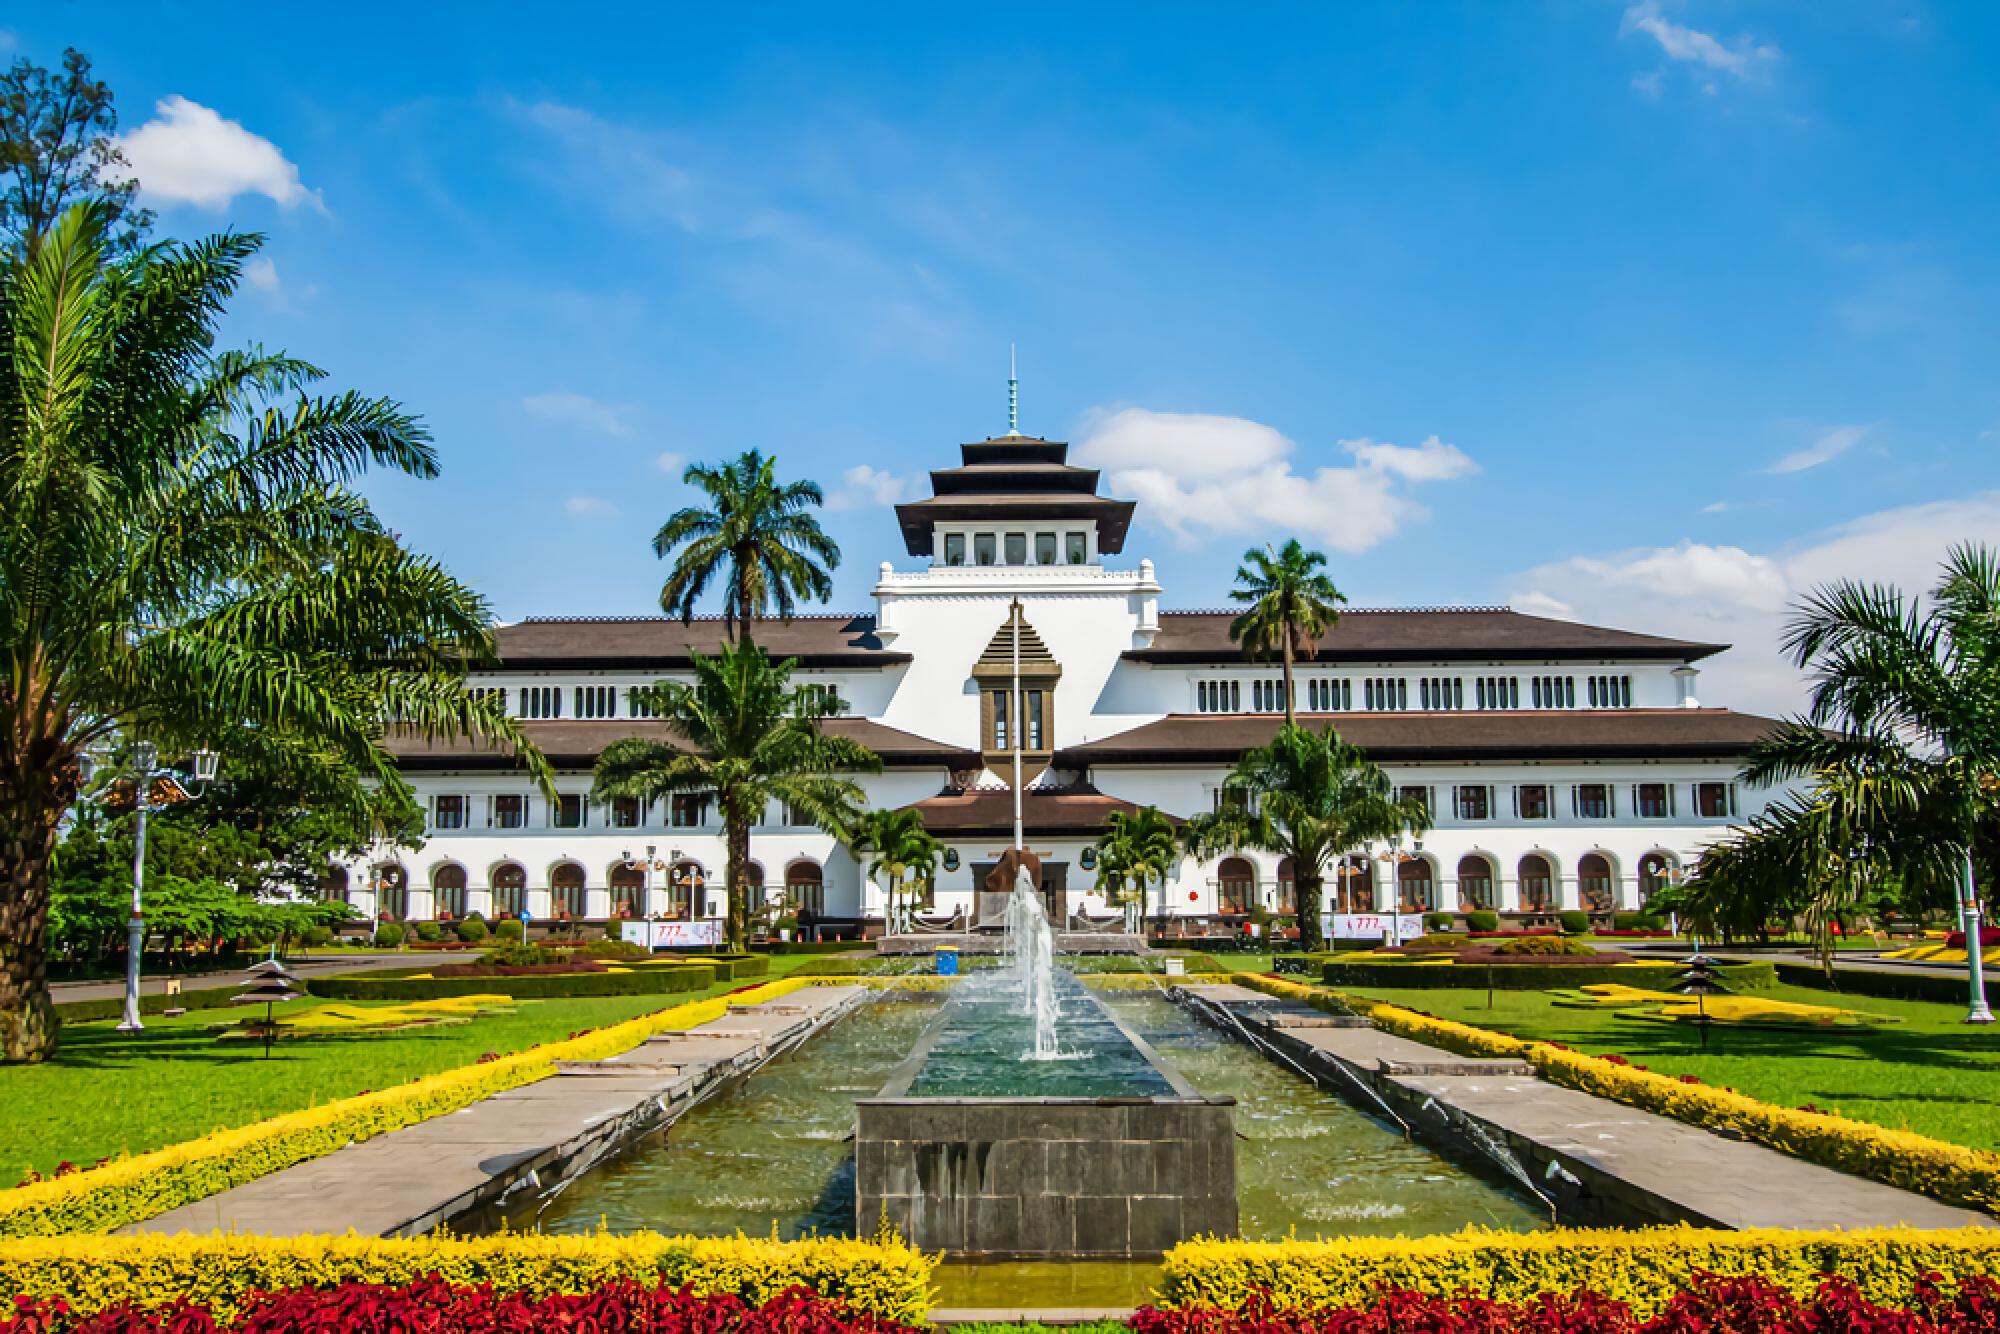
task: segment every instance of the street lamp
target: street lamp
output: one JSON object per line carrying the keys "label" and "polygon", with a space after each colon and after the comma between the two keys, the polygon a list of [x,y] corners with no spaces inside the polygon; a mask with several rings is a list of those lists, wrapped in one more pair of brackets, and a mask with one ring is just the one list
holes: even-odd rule
{"label": "street lamp", "polygon": [[[150,792],[153,782],[160,777],[179,777],[175,768],[157,765],[157,748],[150,742],[139,742],[133,750],[133,773],[136,821],[124,1012],[116,1031],[133,1034],[143,1029],[140,1011],[140,973],[144,939],[143,892],[148,815],[151,808]],[[204,747],[193,752],[194,783],[205,788],[217,775],[219,755]]]}

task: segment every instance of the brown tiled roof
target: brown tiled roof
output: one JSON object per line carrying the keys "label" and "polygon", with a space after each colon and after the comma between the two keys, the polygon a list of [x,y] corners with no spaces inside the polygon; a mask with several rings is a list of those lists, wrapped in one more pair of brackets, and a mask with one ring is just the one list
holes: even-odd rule
{"label": "brown tiled roof", "polygon": [[[1738,757],[1780,725],[1777,720],[1720,709],[1657,709],[1649,710],[1301,714],[1300,723],[1317,731],[1330,725],[1345,740],[1364,749],[1375,761],[1634,758],[1679,759]],[[1246,750],[1269,742],[1283,720],[1278,714],[1174,715],[1112,736],[1059,751],[1055,763],[1067,765],[1233,761]]]}
{"label": "brown tiled roof", "polygon": [[[589,767],[610,742],[628,737],[645,737],[673,743],[676,739],[662,721],[625,719],[525,721],[518,724],[525,735],[559,768]],[[846,717],[826,720],[823,726],[829,734],[853,739],[875,751],[888,766],[945,766],[958,771],[979,766],[980,755],[945,742],[922,737],[861,718]],[[429,739],[407,734],[391,737],[387,744],[403,769],[472,769],[515,768],[513,751],[466,739]]]}
{"label": "brown tiled roof", "polygon": [[[1134,813],[1140,808],[1134,804],[1084,787],[1055,790],[1030,789],[1023,794],[1023,824],[1025,834],[1093,834],[1102,830],[1113,812]],[[921,800],[904,808],[922,811],[927,830],[934,835],[952,835],[1012,833],[1013,796],[1010,788],[945,793]]]}
{"label": "brown tiled roof", "polygon": [[[714,653],[727,641],[728,630],[721,617],[697,617],[690,623],[667,617],[584,617],[580,618],[531,618],[499,628],[497,637],[502,667],[512,669],[586,668],[591,669],[629,668],[662,669],[687,666],[692,652]],[[796,658],[807,667],[884,666],[909,662],[910,654],[885,650],[874,634],[874,618],[868,614],[798,615],[790,621],[760,620],[751,627],[754,640],[774,658]]]}
{"label": "brown tiled roof", "polygon": [[[1477,661],[1528,658],[1557,659],[1664,659],[1694,661],[1725,650],[1726,645],[1692,642],[1524,614],[1504,608],[1446,608],[1434,609],[1345,611],[1321,640],[1312,662],[1405,661]],[[1159,634],[1150,647],[1125,652],[1128,660],[1164,664],[1234,663],[1245,660],[1241,648],[1230,637],[1229,628],[1238,613],[1229,611],[1161,612]]]}

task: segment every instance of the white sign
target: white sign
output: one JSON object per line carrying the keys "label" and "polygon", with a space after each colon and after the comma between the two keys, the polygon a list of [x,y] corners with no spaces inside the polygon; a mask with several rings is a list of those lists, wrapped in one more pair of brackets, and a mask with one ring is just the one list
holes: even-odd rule
{"label": "white sign", "polygon": [[1414,940],[1425,933],[1422,914],[1408,914],[1400,915],[1362,913],[1358,914],[1333,914],[1326,918],[1328,938],[1358,940],[1390,939],[1401,941]]}
{"label": "white sign", "polygon": [[716,920],[686,921],[628,921],[620,923],[620,939],[641,945],[650,950],[681,947],[712,948],[720,946],[723,939],[723,923]]}

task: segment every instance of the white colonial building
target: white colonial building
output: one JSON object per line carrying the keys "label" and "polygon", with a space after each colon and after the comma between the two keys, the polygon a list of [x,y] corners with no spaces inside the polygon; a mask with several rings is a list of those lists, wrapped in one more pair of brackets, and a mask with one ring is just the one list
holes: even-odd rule
{"label": "white colonial building", "polygon": [[[881,565],[872,611],[758,625],[758,642],[849,702],[851,715],[829,725],[877,750],[885,768],[862,782],[876,807],[916,807],[948,850],[933,906],[940,917],[973,907],[974,886],[1012,838],[1011,726],[1025,749],[1024,834],[1043,859],[1051,913],[1108,915],[1089,850],[1111,812],[1150,804],[1182,819],[1211,807],[1230,764],[1273,734],[1283,709],[1278,666],[1248,660],[1229,636],[1230,612],[1165,610],[1151,561],[1121,562],[1135,505],[1097,495],[1097,473],[1067,464],[1064,443],[1013,434],[961,446],[962,464],[932,472],[932,497],[897,507],[911,568]],[[1298,708],[1307,726],[1332,726],[1428,801],[1434,824],[1419,842],[1364,850],[1329,879],[1329,899],[1342,911],[1421,907],[1531,912],[1632,908],[1767,795],[1738,786],[1739,760],[1772,721],[1699,703],[1696,664],[1725,647],[1528,616],[1501,608],[1348,610],[1297,671]],[[614,738],[665,732],[633,707],[633,687],[686,676],[691,653],[721,643],[719,620],[533,618],[499,630],[501,663],[477,682],[499,692],[562,777],[551,802],[510,756],[465,743],[402,743],[399,758],[427,809],[429,838],[421,851],[335,869],[331,888],[368,914],[415,918],[526,913],[536,920],[709,916],[722,911],[724,840],[715,809],[695,796],[648,806],[588,801],[594,757]],[[834,838],[773,809],[751,843],[764,884],[826,917],[881,925],[885,896]],[[1291,867],[1248,852],[1214,861],[1186,859],[1147,911],[1220,923],[1261,904],[1289,907]],[[1021,603],[1022,717],[1012,718],[1010,606]]]}

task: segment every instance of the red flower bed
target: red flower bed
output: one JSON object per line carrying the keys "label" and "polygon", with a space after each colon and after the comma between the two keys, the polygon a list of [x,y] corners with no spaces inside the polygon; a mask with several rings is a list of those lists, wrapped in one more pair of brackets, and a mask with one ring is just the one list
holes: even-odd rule
{"label": "red flower bed", "polygon": [[533,1331],[658,1334],[915,1334],[914,1328],[796,1289],[756,1307],[733,1295],[708,1296],[620,1281],[584,1294],[539,1296],[497,1292],[489,1287],[454,1287],[434,1278],[402,1287],[349,1283],[333,1288],[251,1294],[234,1320],[217,1321],[206,1308],[182,1300],[154,1308],[117,1307],[91,1315],[76,1316],[61,1299],[16,1299],[12,1317],[0,1321],[3,1334],[209,1334],[224,1330],[253,1334],[459,1334],[528,1334]]}
{"label": "red flower bed", "polygon": [[468,964],[441,965],[432,970],[432,976],[440,978],[454,977],[461,978],[500,977],[560,974],[598,973],[607,971],[606,965],[595,961],[579,959],[570,961],[541,964],[510,965]]}
{"label": "red flower bed", "polygon": [[1604,937],[1655,939],[1672,938],[1672,933],[1664,930],[1632,928],[1634,929],[1599,929],[1594,932],[1595,936]]}
{"label": "red flower bed", "polygon": [[[1981,925],[1980,930],[1980,938],[1982,950],[2000,946],[2000,925]],[[1966,933],[1961,929],[1950,933],[1946,940],[1946,947],[1952,949],[1964,949],[1966,944]]]}
{"label": "red flower bed", "polygon": [[1524,928],[1522,929],[1505,929],[1481,932],[1468,932],[1469,937],[1475,939],[1506,939],[1537,936],[1554,936],[1562,933],[1556,928]]}
{"label": "red flower bed", "polygon": [[1530,1302],[1505,1303],[1466,1293],[1441,1298],[1403,1290],[1381,1292],[1364,1306],[1314,1311],[1280,1310],[1261,1304],[1234,1311],[1207,1308],[1139,1310],[1128,1323],[1135,1334],[1948,1334],[2000,1333],[2000,1282],[1973,1275],[1952,1288],[1935,1281],[1920,1282],[1907,1307],[1884,1307],[1864,1299],[1847,1279],[1829,1279],[1811,1298],[1801,1299],[1761,1278],[1706,1275],[1693,1290],[1679,1293],[1652,1318],[1640,1318],[1625,1304],[1582,1289],[1569,1294],[1543,1293]]}

